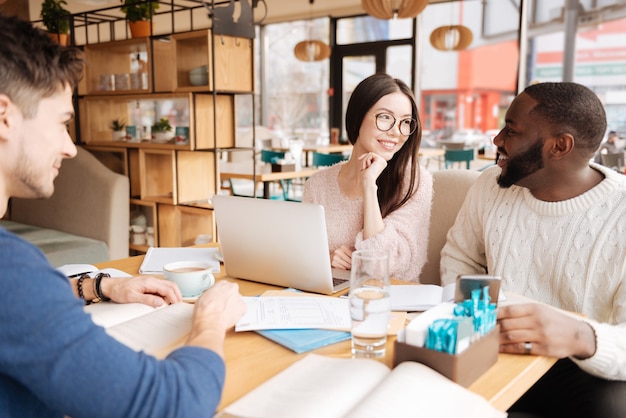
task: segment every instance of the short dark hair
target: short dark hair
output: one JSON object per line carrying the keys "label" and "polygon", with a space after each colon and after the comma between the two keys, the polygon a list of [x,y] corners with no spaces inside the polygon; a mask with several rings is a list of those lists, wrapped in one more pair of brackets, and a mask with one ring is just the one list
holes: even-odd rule
{"label": "short dark hair", "polygon": [[[379,73],[368,77],[359,83],[351,95],[347,106],[345,119],[346,132],[350,143],[354,144],[357,140],[363,120],[371,108],[383,97],[392,93],[399,92],[408,97],[411,103],[412,116],[417,122],[417,129],[409,136],[403,146],[387,164],[377,181],[379,203],[383,217],[397,209],[407,202],[419,185],[419,177],[417,173],[419,166],[418,154],[421,141],[422,130],[416,101],[413,93],[406,83],[387,74]],[[411,169],[410,182],[406,191],[402,196],[404,176],[407,169]]]}
{"label": "short dark hair", "polygon": [[73,89],[78,83],[82,75],[84,61],[82,52],[74,47],[63,47],[53,41],[43,30],[36,28],[30,23],[15,17],[0,15],[0,94],[5,94],[11,99],[27,118],[33,117],[39,102],[43,98],[49,97],[67,85]]}
{"label": "short dark hair", "polygon": [[563,133],[570,133],[576,141],[574,147],[583,153],[591,155],[596,151],[601,143],[607,128],[606,114],[603,105],[596,94],[585,86],[571,82],[546,82],[528,86],[524,91],[538,103],[530,112],[536,114],[546,123],[545,127],[550,130],[549,134],[556,135]]}

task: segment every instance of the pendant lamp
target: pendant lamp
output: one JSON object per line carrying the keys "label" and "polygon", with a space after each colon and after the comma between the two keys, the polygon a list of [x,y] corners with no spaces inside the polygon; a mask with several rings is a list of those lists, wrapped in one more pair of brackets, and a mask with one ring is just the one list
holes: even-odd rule
{"label": "pendant lamp", "polygon": [[323,42],[319,40],[307,40],[299,42],[295,47],[294,52],[296,58],[302,61],[312,62],[313,61],[319,61],[327,58],[331,55],[331,50],[329,46]]}
{"label": "pendant lamp", "polygon": [[363,8],[367,14],[379,19],[390,19],[394,17],[403,18],[413,18],[423,11],[428,4],[430,0],[360,0]]}
{"label": "pendant lamp", "polygon": [[457,51],[466,49],[471,43],[473,39],[473,35],[470,29],[461,25],[450,25],[448,26],[442,26],[435,29],[430,36],[430,42],[433,47],[439,50],[446,51]]}
{"label": "pendant lamp", "polygon": [[[450,25],[447,25],[436,28],[430,35],[430,43],[435,48],[442,51],[457,51],[466,49],[471,44],[473,39],[473,35],[470,29],[460,24],[453,24],[454,20],[453,14],[455,9],[454,5],[450,4]],[[459,3],[459,15],[462,7],[462,3]]]}
{"label": "pendant lamp", "polygon": [[309,0],[310,6],[310,21],[308,22],[309,28],[309,39],[299,42],[294,48],[294,55],[299,61],[310,62],[321,61],[331,56],[331,49],[327,44],[320,40],[316,40],[312,39],[313,26],[312,7],[315,0]]}

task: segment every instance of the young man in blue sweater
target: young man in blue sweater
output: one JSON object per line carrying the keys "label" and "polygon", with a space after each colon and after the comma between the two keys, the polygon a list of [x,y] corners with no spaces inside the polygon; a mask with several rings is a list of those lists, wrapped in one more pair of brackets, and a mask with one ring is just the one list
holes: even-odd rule
{"label": "young man in blue sweater", "polygon": [[[212,417],[220,401],[225,375],[223,344],[226,331],[233,326],[246,309],[236,284],[220,281],[200,297],[195,306],[192,329],[185,346],[174,351],[163,361],[132,350],[114,340],[83,311],[84,301],[75,296],[70,281],[50,266],[42,253],[34,246],[0,228],[0,415],[11,417],[127,417],[134,416],[157,417]],[[83,59],[78,49],[61,47],[52,42],[43,31],[33,28],[30,23],[0,15],[0,217],[6,212],[9,198],[46,198],[54,192],[53,182],[65,158],[72,158],[77,151],[67,131],[67,125],[73,117],[72,92],[82,73]],[[158,292],[165,302],[177,301],[166,289]]]}

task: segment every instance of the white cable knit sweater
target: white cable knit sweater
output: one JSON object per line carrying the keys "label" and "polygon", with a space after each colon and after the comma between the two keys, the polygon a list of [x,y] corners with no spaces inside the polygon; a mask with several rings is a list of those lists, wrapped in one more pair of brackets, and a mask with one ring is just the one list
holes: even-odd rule
{"label": "white cable knit sweater", "polygon": [[418,190],[406,204],[383,219],[385,228],[382,233],[363,241],[363,210],[362,199],[349,199],[340,190],[337,178],[342,162],[320,171],[306,181],[303,198],[304,202],[324,205],[330,252],[334,251],[342,244],[361,250],[374,249],[383,249],[388,251],[390,276],[397,279],[418,282],[421,269],[425,263],[432,198],[432,175],[420,167]]}
{"label": "white cable knit sweater", "polygon": [[472,187],[447,238],[447,245],[442,249],[441,266],[442,284],[454,282],[458,274],[489,272],[503,277],[503,290],[513,292],[562,309],[585,314],[594,328],[597,340],[597,352],[590,358],[582,361],[573,359],[583,370],[600,377],[616,380],[626,380],[626,266],[626,176],[601,166],[591,164],[606,177],[599,185],[577,197],[559,202],[547,202],[535,199],[528,189],[516,186],[506,189],[501,188],[495,183],[501,168],[494,167],[485,171]]}

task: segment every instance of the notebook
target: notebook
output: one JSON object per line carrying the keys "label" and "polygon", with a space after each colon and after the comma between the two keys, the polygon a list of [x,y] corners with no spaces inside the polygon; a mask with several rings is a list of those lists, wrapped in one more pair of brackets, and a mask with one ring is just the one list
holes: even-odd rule
{"label": "notebook", "polygon": [[233,277],[311,292],[329,295],[349,287],[350,271],[331,268],[324,212],[324,206],[306,203],[216,195],[212,197],[217,229],[227,275]]}

